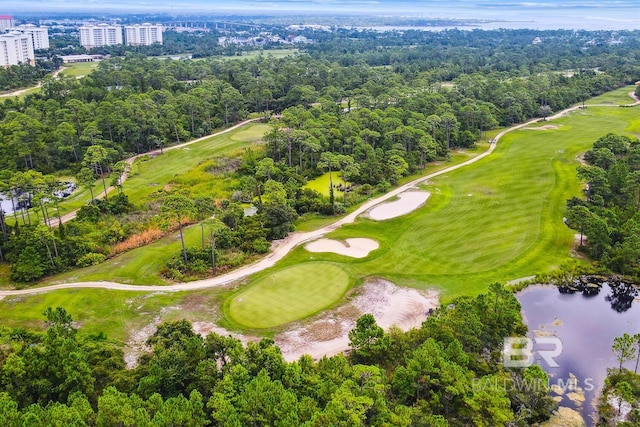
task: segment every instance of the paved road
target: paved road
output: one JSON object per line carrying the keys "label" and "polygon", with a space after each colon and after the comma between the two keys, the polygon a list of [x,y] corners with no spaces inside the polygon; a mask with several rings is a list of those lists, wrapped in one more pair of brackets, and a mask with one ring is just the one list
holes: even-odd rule
{"label": "paved road", "polygon": [[[356,210],[343,218],[333,223],[316,230],[302,233],[298,232],[292,233],[275,247],[269,255],[254,263],[217,277],[190,282],[164,286],[129,285],[106,281],[94,282],[81,282],[60,284],[43,287],[18,290],[0,291],[0,298],[7,296],[34,294],[63,289],[86,288],[98,288],[129,291],[158,292],[176,292],[218,287],[246,277],[271,267],[289,253],[292,249],[301,244],[318,238],[346,224],[353,223],[356,217],[376,205],[388,200],[409,189],[428,180],[472,164],[490,155],[495,149],[500,139],[509,132],[538,123],[540,119],[534,119],[527,122],[513,126],[500,132],[495,138],[487,151],[463,163],[449,167],[414,180],[365,203]],[[581,108],[580,106],[573,106],[546,118],[549,120],[556,119],[568,113]],[[228,132],[248,122],[246,121],[219,133]],[[195,140],[170,148],[175,149],[199,141]],[[628,105],[640,105],[640,99],[633,104]],[[612,107],[612,105],[597,105],[601,106]]]}

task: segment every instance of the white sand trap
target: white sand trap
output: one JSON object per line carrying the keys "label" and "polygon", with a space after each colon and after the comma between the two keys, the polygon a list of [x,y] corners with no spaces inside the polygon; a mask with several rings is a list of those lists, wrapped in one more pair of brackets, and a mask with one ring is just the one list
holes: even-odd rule
{"label": "white sand trap", "polygon": [[365,258],[370,252],[379,248],[379,244],[374,240],[363,238],[353,238],[347,239],[344,243],[341,241],[323,238],[309,243],[305,245],[305,249],[310,252],[329,252],[356,258]]}
{"label": "white sand trap", "polygon": [[371,219],[380,221],[397,217],[411,212],[419,207],[427,201],[431,194],[431,193],[424,191],[407,191],[398,195],[398,200],[381,204],[371,209],[368,214]]}
{"label": "white sand trap", "polygon": [[373,314],[379,326],[386,330],[395,325],[405,331],[414,328],[419,328],[427,316],[430,309],[436,308],[439,304],[439,294],[434,291],[421,292],[415,289],[399,287],[388,281],[377,279],[365,284],[358,290],[358,294],[347,303],[335,309],[322,313],[310,322],[302,325],[296,323],[288,330],[277,335],[274,339],[277,345],[281,348],[284,358],[288,361],[294,361],[306,353],[316,359],[326,356],[331,356],[349,349],[348,332],[355,327],[355,322],[362,314],[369,313]]}

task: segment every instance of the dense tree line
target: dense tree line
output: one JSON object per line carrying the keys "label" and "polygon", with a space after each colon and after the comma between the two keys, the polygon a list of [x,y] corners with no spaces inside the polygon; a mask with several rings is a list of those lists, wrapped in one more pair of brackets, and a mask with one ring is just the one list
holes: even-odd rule
{"label": "dense tree line", "polygon": [[579,167],[578,174],[587,186],[585,192],[586,200],[574,198],[568,201],[568,223],[581,234],[580,245],[586,244],[589,254],[606,268],[615,272],[636,276],[640,275],[640,143],[636,140],[622,136],[609,134],[600,138],[594,143],[593,148],[585,153],[584,159],[589,165]]}
{"label": "dense tree line", "polygon": [[555,404],[548,395],[546,374],[537,365],[524,369],[504,369],[500,363],[503,337],[521,334],[526,330],[520,319],[520,307],[514,296],[499,285],[492,285],[488,293],[475,298],[459,298],[447,307],[437,309],[420,328],[406,333],[396,330],[384,334],[370,314],[361,317],[349,335],[352,350],[349,356],[339,355],[314,361],[307,355],[294,362],[285,362],[279,349],[269,338],[243,346],[237,339],[212,333],[205,337],[196,334],[186,320],[162,324],[147,342],[152,351],[142,356],[136,369],[125,370],[122,350],[103,335],[84,335],[74,328],[71,316],[60,308],[46,311],[48,330],[42,333],[6,328],[1,329],[0,376],[0,416],[5,426],[17,426],[26,423],[45,425],[89,425],[292,426],[363,426],[476,425],[480,426],[527,425],[546,420]]}
{"label": "dense tree line", "polygon": [[9,91],[17,88],[33,86],[48,72],[48,70],[39,66],[34,67],[29,64],[21,64],[0,68],[0,91]]}
{"label": "dense tree line", "polygon": [[[632,335],[625,333],[623,335],[615,338],[612,346],[612,350],[616,356],[619,365],[608,369],[608,373],[598,406],[598,425],[605,426],[609,425],[626,426],[638,425],[640,421],[640,375],[638,371],[640,364],[640,334]],[[624,366],[628,361],[634,365],[633,371]]]}

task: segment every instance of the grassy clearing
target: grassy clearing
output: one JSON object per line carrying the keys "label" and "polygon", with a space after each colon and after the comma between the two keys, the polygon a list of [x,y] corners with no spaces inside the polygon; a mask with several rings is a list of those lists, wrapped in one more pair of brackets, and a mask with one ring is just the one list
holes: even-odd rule
{"label": "grassy clearing", "polygon": [[584,103],[587,105],[601,104],[618,105],[625,105],[633,103],[634,101],[629,95],[629,93],[634,91],[636,87],[634,85],[630,85],[604,94],[593,98]]}
{"label": "grassy clearing", "polygon": [[0,96],[0,102],[3,102],[8,99],[21,100],[23,100],[26,95],[38,93],[41,91],[41,87],[37,86],[38,87],[32,87],[25,90],[25,91],[18,95],[13,95],[12,93],[1,95]]}
{"label": "grassy clearing", "polygon": [[[187,180],[196,177],[202,178],[203,172],[197,168],[204,160],[218,156],[229,155],[235,151],[261,141],[264,134],[268,129],[268,125],[257,123],[251,123],[243,127],[222,135],[210,138],[179,149],[165,151],[163,155],[144,161],[138,161],[134,166],[130,176],[123,186],[123,190],[133,204],[139,204],[150,194],[162,188],[173,180]],[[80,187],[69,197],[60,203],[60,213],[64,215],[85,205],[90,201],[90,191]],[[192,194],[196,196],[207,194],[220,195],[223,191],[219,181],[212,175],[207,174],[207,179],[198,179],[197,186],[192,187]],[[94,195],[98,197],[103,191],[103,182],[99,179],[95,181]],[[32,221],[36,221],[37,217],[32,208],[30,212]],[[14,225],[13,215],[9,215],[6,220],[10,224]],[[50,214],[54,216],[55,212],[51,210]],[[106,178],[107,187],[110,180]],[[18,222],[22,223],[21,215]]]}
{"label": "grassy clearing", "polygon": [[[134,249],[119,255],[100,264],[60,274],[47,281],[47,284],[62,283],[82,281],[115,281],[121,283],[143,285],[165,285],[171,283],[159,274],[169,260],[181,254],[181,244],[178,231],[151,244]],[[195,247],[201,245],[201,228],[198,224],[184,228],[185,245]]]}
{"label": "grassy clearing", "polygon": [[99,62],[83,62],[81,63],[64,64],[64,69],[59,73],[62,75],[74,77],[79,77],[89,75],[92,71],[98,67]]}
{"label": "grassy clearing", "polygon": [[197,143],[178,149],[166,151],[161,155],[152,159],[137,162],[134,166],[132,176],[123,184],[124,192],[134,204],[143,200],[153,192],[161,189],[179,175],[194,168],[205,159],[228,154],[261,141],[264,134],[268,129],[268,125],[256,123],[252,123],[225,134],[209,138]]}
{"label": "grassy clearing", "polygon": [[263,55],[265,57],[272,56],[275,58],[282,58],[294,55],[298,53],[300,49],[294,48],[289,49],[285,48],[280,49],[254,50],[246,52],[242,52],[242,55],[229,55],[215,56],[211,58],[218,59],[226,60],[241,59],[253,59]]}
{"label": "grassy clearing", "polygon": [[63,290],[49,293],[30,296],[8,297],[0,302],[0,324],[11,327],[24,327],[30,329],[41,329],[45,328],[43,312],[49,307],[63,306],[82,327],[84,333],[95,333],[106,330],[110,338],[122,341],[126,340],[130,329],[137,329],[150,322],[156,314],[164,307],[171,304],[171,299],[175,299],[175,295],[116,292],[98,289],[87,290]]}
{"label": "grassy clearing", "polygon": [[[325,197],[329,197],[330,193],[330,174],[327,172],[317,178],[307,182],[302,188],[308,188],[316,191]],[[333,172],[331,177],[334,187],[334,196],[342,195],[343,192],[336,189],[335,186],[345,185],[346,183],[342,178],[340,173]]]}
{"label": "grassy clearing", "polygon": [[255,281],[252,286],[244,288],[230,299],[226,305],[226,310],[230,315],[231,319],[243,326],[251,328],[268,328],[282,325],[291,321],[306,317],[330,306],[336,302],[345,294],[351,283],[346,272],[339,267],[326,263],[307,263],[280,270]]}

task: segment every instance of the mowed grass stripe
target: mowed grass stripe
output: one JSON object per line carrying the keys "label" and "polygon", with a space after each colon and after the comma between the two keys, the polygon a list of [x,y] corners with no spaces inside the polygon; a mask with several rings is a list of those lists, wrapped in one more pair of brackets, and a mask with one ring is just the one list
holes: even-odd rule
{"label": "mowed grass stripe", "polygon": [[301,265],[293,266],[264,277],[232,297],[228,307],[228,312],[234,322],[248,328],[267,328],[279,326],[292,321],[304,318],[330,306],[341,299],[349,287],[350,283],[348,274],[341,268],[327,263],[306,263]]}

